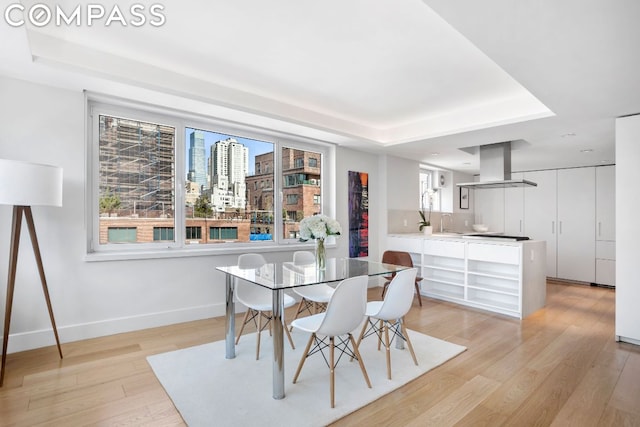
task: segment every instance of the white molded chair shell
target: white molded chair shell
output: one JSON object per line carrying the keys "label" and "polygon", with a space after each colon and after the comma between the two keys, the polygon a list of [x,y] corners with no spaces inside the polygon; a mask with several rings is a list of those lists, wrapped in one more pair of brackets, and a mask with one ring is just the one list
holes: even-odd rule
{"label": "white molded chair shell", "polygon": [[[367,303],[366,314],[367,320],[363,325],[357,344],[358,346],[363,338],[375,334],[379,342],[378,349],[381,343],[385,346],[388,379],[392,379],[391,368],[391,342],[395,339],[401,339],[406,342],[415,365],[419,365],[403,319],[411,307],[414,296],[414,291],[417,268],[412,268],[397,272],[389,284],[383,301],[374,301]],[[369,332],[366,331],[369,325]],[[392,333],[393,337],[389,338]]]}
{"label": "white molded chair shell", "polygon": [[404,317],[411,308],[414,296],[414,287],[417,270],[416,268],[403,270],[398,272],[389,285],[385,296],[384,301],[375,301],[367,303],[366,316],[373,317],[382,320],[395,320]]}
{"label": "white molded chair shell", "polygon": [[[297,287],[292,290],[301,297],[294,320],[302,313],[306,311],[310,314],[315,312],[316,313],[328,303],[332,296],[335,290],[333,287],[325,283]],[[309,251],[296,251],[293,255],[293,264],[299,266],[312,265],[316,262],[314,253]]]}
{"label": "white molded chair shell", "polygon": [[259,268],[265,265],[266,261],[264,257],[260,254],[254,253],[246,253],[248,254],[243,254],[238,257],[238,267],[241,269],[252,269]]}
{"label": "white molded chair shell", "polygon": [[368,276],[359,276],[343,280],[336,288],[329,302],[326,312],[294,320],[292,326],[305,331],[319,335],[328,336],[337,336],[349,333],[359,326],[365,316]]}
{"label": "white molded chair shell", "polygon": [[[328,303],[335,290],[334,288],[326,284],[316,284],[318,285],[300,286],[302,287],[293,288],[293,291],[308,301],[325,304]],[[308,251],[296,251],[293,255],[293,261],[294,265],[309,265],[315,263],[315,253]]]}
{"label": "white molded chair shell", "polygon": [[[273,310],[273,291],[263,287],[240,280],[237,284],[235,294],[236,300],[246,306],[247,310],[239,333],[236,340],[236,344],[238,343],[246,325],[250,321],[258,316],[257,331],[257,336],[256,359],[258,359],[260,348],[261,322],[264,317],[269,323],[272,318],[270,314],[264,314]],[[238,257],[238,267],[242,269],[256,269],[266,265],[266,260],[261,254],[251,253],[247,254],[243,254]],[[295,299],[287,294],[283,294],[283,307],[287,308],[296,304]],[[285,327],[285,331],[292,347],[295,348],[291,337],[287,328]]]}
{"label": "white molded chair shell", "polygon": [[368,276],[364,275],[343,280],[335,290],[327,307],[323,321],[316,332],[316,334],[331,336],[335,336],[349,333],[358,327],[364,318],[366,309],[367,297]]}
{"label": "white molded chair shell", "polygon": [[[335,368],[337,363],[341,358],[342,354],[348,354],[357,359],[367,386],[371,389],[371,384],[356,343],[351,333],[362,321],[365,316],[367,293],[368,276],[358,276],[341,281],[336,288],[334,294],[329,301],[326,312],[294,320],[292,326],[311,334],[293,379],[295,385],[307,357],[320,351],[329,367],[330,377],[330,394],[331,408],[335,407]],[[336,360],[334,353],[337,348],[341,353]],[[328,357],[323,353],[326,348],[330,349]],[[310,349],[315,341],[314,350]],[[343,340],[344,335],[349,337]]]}
{"label": "white molded chair shell", "polygon": [[[246,306],[255,310],[262,311],[271,311],[272,307],[272,291],[263,287],[239,281],[236,291],[236,296],[237,300]],[[261,254],[251,253],[243,254],[238,257],[238,267],[242,269],[253,269],[262,267],[266,264],[266,260]],[[295,300],[290,296],[284,293],[284,309],[295,305]]]}
{"label": "white molded chair shell", "polygon": [[293,288],[293,291],[302,297],[312,302],[315,302],[325,304],[329,302],[335,290],[334,288],[326,284],[318,284],[314,285],[304,286]]}
{"label": "white molded chair shell", "polygon": [[295,251],[293,255],[293,261],[294,265],[307,265],[315,263],[315,255],[313,252],[307,251]]}

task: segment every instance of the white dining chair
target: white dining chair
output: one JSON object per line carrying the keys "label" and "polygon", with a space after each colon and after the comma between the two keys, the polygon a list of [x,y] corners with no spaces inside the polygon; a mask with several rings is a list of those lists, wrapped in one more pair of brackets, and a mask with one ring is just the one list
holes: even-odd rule
{"label": "white dining chair", "polygon": [[[266,288],[253,284],[247,283],[243,281],[238,281],[236,288],[236,300],[246,306],[247,310],[244,317],[241,328],[236,339],[236,345],[238,344],[243,331],[247,323],[252,322],[256,325],[257,344],[256,351],[256,360],[259,360],[261,332],[271,325],[272,315],[272,291]],[[241,254],[238,259],[238,267],[242,269],[254,269],[259,268],[265,265],[266,261],[262,255],[253,253]],[[295,299],[284,293],[284,309],[295,305]],[[285,325],[284,328],[292,348],[296,349],[288,329]]]}
{"label": "white dining chair", "polygon": [[[388,379],[391,379],[391,343],[396,339],[402,339],[406,342],[414,362],[419,365],[406,329],[403,319],[411,307],[414,296],[414,287],[417,269],[413,268],[397,272],[389,284],[383,301],[372,301],[367,303],[366,312],[367,321],[363,325],[357,344],[367,337],[374,334],[378,336],[378,351],[380,347],[380,343],[384,344],[386,352],[387,372]],[[390,340],[390,331],[392,335]]]}
{"label": "white dining chair", "polygon": [[[304,286],[293,288],[294,292],[301,297],[294,318],[295,321],[302,313],[306,312],[310,315],[326,310],[326,306],[334,292],[335,288],[327,284],[323,283],[314,285]],[[293,255],[293,261],[294,265],[310,265],[315,263],[315,255],[309,251],[296,251]]]}
{"label": "white dining chair", "polygon": [[[358,276],[340,281],[328,304],[325,312],[297,319],[292,322],[292,327],[311,334],[293,379],[293,383],[296,383],[306,359],[317,352],[321,352],[330,369],[330,393],[331,407],[335,408],[335,370],[337,363],[334,352],[336,348],[341,352],[337,359],[339,362],[343,353],[358,360],[359,365],[367,385],[371,389],[371,384],[352,332],[364,320],[366,304],[368,276]],[[328,360],[324,352],[325,348],[329,348]]]}

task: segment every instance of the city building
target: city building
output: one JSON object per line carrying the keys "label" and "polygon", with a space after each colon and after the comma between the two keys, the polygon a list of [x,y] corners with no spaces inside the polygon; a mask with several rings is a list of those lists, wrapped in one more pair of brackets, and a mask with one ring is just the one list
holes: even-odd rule
{"label": "city building", "polygon": [[200,191],[207,189],[207,166],[205,144],[204,133],[199,130],[195,130],[189,135],[190,140],[188,156],[189,160],[189,172],[188,180],[197,183],[200,187]]}
{"label": "city building", "polygon": [[211,201],[214,211],[223,212],[228,209],[244,209],[246,205],[246,184],[245,179],[248,173],[248,149],[244,145],[239,143],[233,138],[229,138],[225,140],[216,142],[211,148]]}
{"label": "city building", "polygon": [[[283,189],[283,238],[298,238],[298,224],[303,218],[321,213],[321,156],[317,153],[283,147],[282,151]],[[268,233],[272,228],[274,201],[274,158],[273,151],[256,156],[255,161],[255,174],[246,177],[247,189],[247,211],[251,214],[252,222],[252,234]]]}

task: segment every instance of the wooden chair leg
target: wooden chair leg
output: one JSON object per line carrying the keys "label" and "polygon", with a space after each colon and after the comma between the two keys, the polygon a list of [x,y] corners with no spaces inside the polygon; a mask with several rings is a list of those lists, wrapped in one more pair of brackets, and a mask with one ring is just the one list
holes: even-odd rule
{"label": "wooden chair leg", "polygon": [[401,318],[400,322],[402,334],[405,338],[405,342],[406,342],[409,349],[414,362],[417,367],[418,363],[412,344],[408,335],[407,330],[404,324],[404,322]]}
{"label": "wooden chair leg", "polygon": [[422,305],[420,289],[418,282],[415,282],[415,285],[417,296],[419,303],[420,307],[422,307]]}
{"label": "wooden chair leg", "polygon": [[252,310],[247,308],[242,324],[235,343],[237,345],[239,341],[251,311]]}
{"label": "wooden chair leg", "polygon": [[[293,320],[292,321],[297,319],[299,315],[302,311],[302,307],[305,303],[305,298],[303,297],[300,301],[296,310],[296,313]],[[293,327],[291,326],[287,329],[290,331],[292,331]]]}
{"label": "wooden chair leg", "polygon": [[289,330],[286,326],[286,323],[283,328],[287,336],[289,341],[292,348],[293,349],[295,350],[294,342],[293,341]]}
{"label": "wooden chair leg", "polygon": [[387,288],[390,283],[390,281],[386,281],[383,285],[382,295],[382,299],[384,299],[385,294],[387,290]]}
{"label": "wooden chair leg", "polygon": [[356,344],[357,345],[359,346],[364,336],[367,326],[368,326],[370,317],[367,317],[364,323],[360,333],[357,341]]}
{"label": "wooden chair leg", "polygon": [[379,320],[379,325],[377,333],[376,332],[378,339],[378,351],[380,351],[381,347],[382,340],[383,326],[384,322],[381,320]]}
{"label": "wooden chair leg", "polygon": [[305,361],[307,357],[312,344],[315,338],[315,334],[312,334],[309,339],[307,345],[303,354],[300,361],[292,382],[295,384],[297,380]]}
{"label": "wooden chair leg", "polygon": [[258,317],[257,336],[256,356],[256,360],[259,360],[260,346],[260,341],[262,326],[262,317],[260,314]]}
{"label": "wooden chair leg", "polygon": [[390,350],[390,346],[389,331],[388,322],[384,322],[384,329],[385,349],[386,353],[387,373],[388,379],[392,379],[391,372],[391,365],[390,356],[391,358]]}
{"label": "wooden chair leg", "polygon": [[352,344],[354,353],[355,354],[357,358],[362,372],[366,382],[369,388],[372,388],[367,372],[365,367],[360,352],[359,354],[359,349],[355,342],[354,337],[350,334],[349,333],[349,338]]}
{"label": "wooden chair leg", "polygon": [[329,344],[330,352],[330,390],[331,408],[335,408],[335,373],[334,350],[334,337],[330,337],[330,346]]}

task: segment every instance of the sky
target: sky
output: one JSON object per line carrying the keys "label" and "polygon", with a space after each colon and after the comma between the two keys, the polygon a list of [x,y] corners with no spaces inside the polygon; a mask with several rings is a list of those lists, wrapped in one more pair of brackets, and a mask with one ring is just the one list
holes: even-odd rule
{"label": "sky", "polygon": [[[249,148],[249,175],[254,174],[255,164],[255,156],[264,153],[273,151],[273,144],[266,142],[244,138],[226,134],[222,134],[203,130],[205,139],[205,148],[207,161],[211,153],[210,147],[218,141],[227,139],[231,137],[235,139],[240,143]],[[189,168],[189,157],[190,136],[194,129],[192,128],[186,128],[186,148],[185,169],[188,174]]]}

